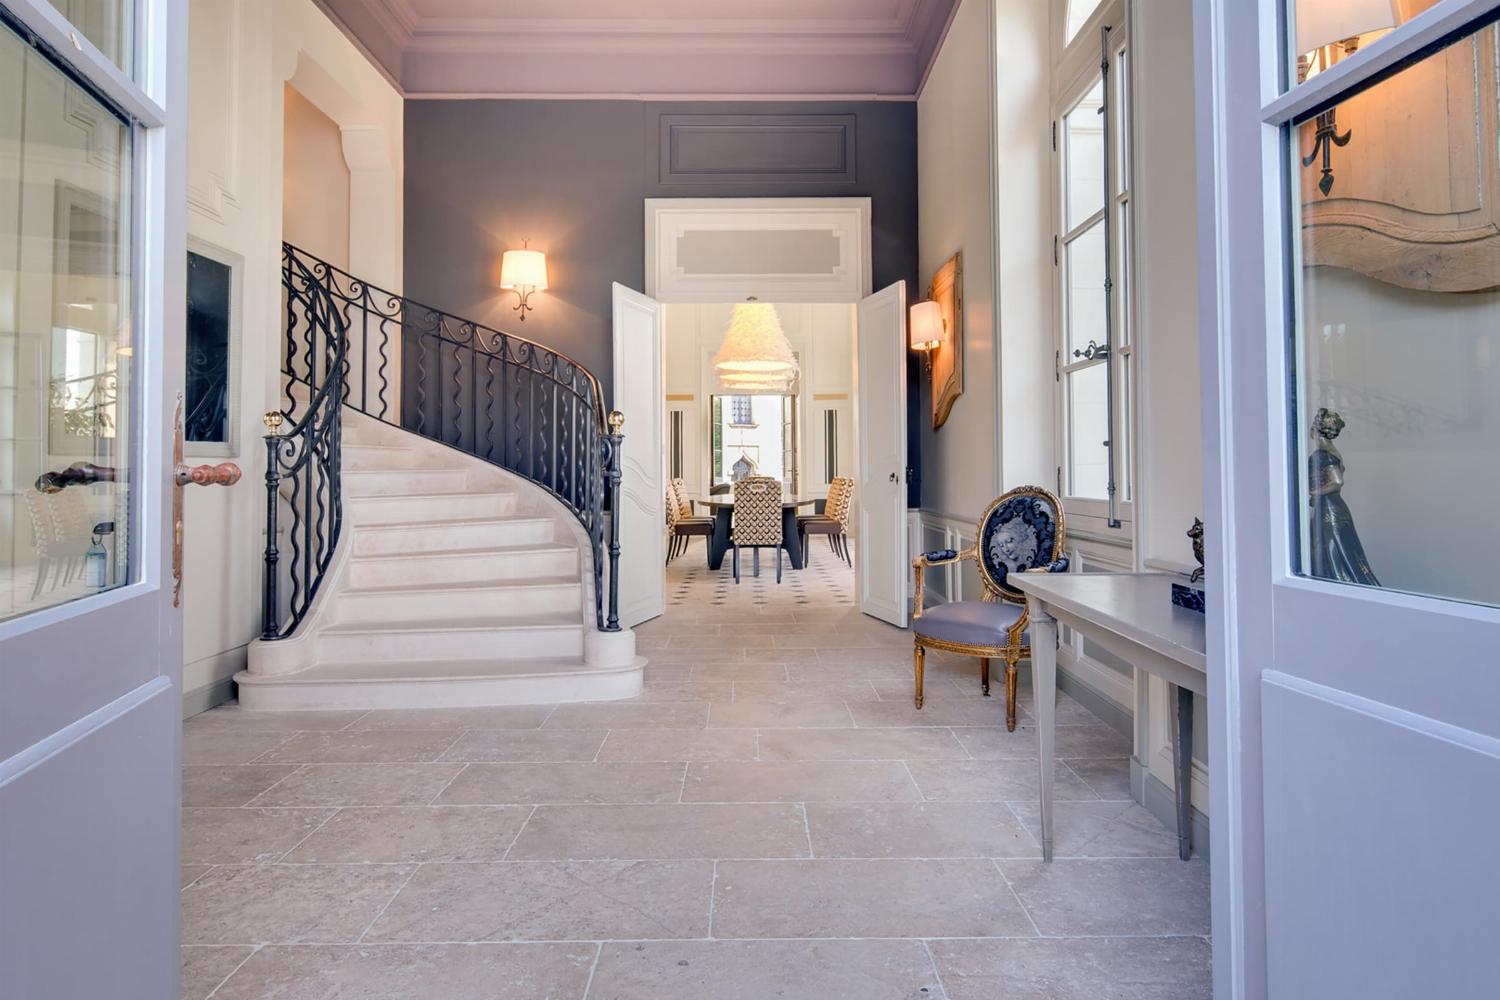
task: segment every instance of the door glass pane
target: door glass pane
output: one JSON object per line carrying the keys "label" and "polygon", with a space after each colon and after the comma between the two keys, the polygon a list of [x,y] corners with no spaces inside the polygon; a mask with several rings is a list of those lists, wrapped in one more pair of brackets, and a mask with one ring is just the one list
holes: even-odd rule
{"label": "door glass pane", "polygon": [[1291,51],[1287,63],[1291,86],[1304,82],[1418,14],[1435,5],[1439,0],[1286,0],[1288,42]]}
{"label": "door glass pane", "polygon": [[133,73],[134,27],[136,12],[136,0],[48,0],[75,28],[128,76]]}
{"label": "door glass pane", "polygon": [[191,443],[228,444],[230,439],[230,383],[232,270],[229,264],[189,250],[187,257],[186,381],[185,440]]}
{"label": "door glass pane", "polygon": [[0,620],[72,600],[127,582],[132,569],[130,488],[134,453],[133,331],[130,286],[131,142],[127,126],[8,28],[0,30]]}
{"label": "door glass pane", "polygon": [[[1494,521],[1500,482],[1500,170],[1495,152],[1500,135],[1496,69],[1500,38],[1490,25],[1361,92],[1348,95],[1329,113],[1295,125],[1290,133],[1294,184],[1293,231],[1298,233],[1295,441],[1299,572],[1317,578],[1500,605],[1500,533]],[[1305,164],[1304,160],[1330,128],[1350,140]]]}
{"label": "door glass pane", "polygon": [[1109,452],[1105,443],[1107,436],[1107,364],[1100,362],[1065,375],[1068,407],[1068,494],[1073,497],[1103,499],[1107,497]]}
{"label": "door glass pane", "polygon": [[1104,170],[1105,160],[1103,107],[1104,99],[1103,83],[1101,79],[1064,118],[1066,217],[1066,230],[1072,231],[1104,207]]}
{"label": "door glass pane", "polygon": [[1065,246],[1066,288],[1065,318],[1067,334],[1065,363],[1076,360],[1091,342],[1102,347],[1107,339],[1105,281],[1106,275],[1105,226],[1101,220]]}

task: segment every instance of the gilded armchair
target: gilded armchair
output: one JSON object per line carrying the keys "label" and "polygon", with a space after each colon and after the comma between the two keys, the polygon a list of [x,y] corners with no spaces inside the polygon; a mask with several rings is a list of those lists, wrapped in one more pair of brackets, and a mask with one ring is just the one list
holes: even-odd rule
{"label": "gilded armchair", "polygon": [[[1009,574],[1020,572],[1066,572],[1064,515],[1059,499],[1047,489],[1027,485],[1005,492],[986,509],[978,523],[975,543],[960,552],[949,549],[925,553],[914,561],[915,597],[913,610],[915,706],[922,708],[925,650],[933,649],[981,658],[982,693],[988,697],[990,658],[1004,659],[1006,666],[1006,718],[1008,730],[1015,730],[1019,660],[1030,658],[1029,621],[1024,594],[1006,581]],[[925,570],[954,564],[973,559],[984,587],[982,600],[947,603],[924,612]]]}

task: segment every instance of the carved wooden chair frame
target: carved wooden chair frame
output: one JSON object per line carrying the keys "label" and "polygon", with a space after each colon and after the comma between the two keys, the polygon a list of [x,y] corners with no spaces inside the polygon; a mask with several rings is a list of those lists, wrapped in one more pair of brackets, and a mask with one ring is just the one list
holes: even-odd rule
{"label": "carved wooden chair frame", "polygon": [[1048,489],[1035,486],[1021,486],[1002,494],[987,507],[977,522],[975,543],[960,551],[940,550],[924,553],[913,561],[915,580],[913,622],[922,618],[924,606],[925,571],[930,568],[958,564],[968,560],[975,561],[984,589],[981,600],[988,603],[1009,603],[1021,605],[1021,615],[1009,628],[1004,645],[976,645],[914,635],[915,707],[921,709],[923,702],[923,680],[926,649],[932,649],[981,658],[981,691],[988,698],[990,685],[990,659],[997,658],[1005,660],[1006,718],[1008,731],[1015,731],[1016,721],[1019,660],[1031,658],[1030,645],[1023,641],[1029,626],[1029,614],[1024,593],[991,574],[985,560],[979,557],[979,546],[983,543],[985,525],[999,507],[1017,498],[1030,497],[1041,499],[1051,506],[1055,519],[1055,531],[1052,551],[1045,564],[1027,568],[1026,572],[1058,572],[1067,570],[1065,514],[1060,499]]}

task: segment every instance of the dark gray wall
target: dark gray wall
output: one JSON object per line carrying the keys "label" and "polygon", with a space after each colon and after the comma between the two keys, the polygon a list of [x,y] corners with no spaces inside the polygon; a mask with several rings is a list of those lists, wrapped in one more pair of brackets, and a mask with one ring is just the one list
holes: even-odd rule
{"label": "dark gray wall", "polygon": [[[620,101],[408,100],[405,118],[405,294],[437,308],[533,339],[572,356],[597,374],[611,399],[611,282],[644,287],[644,199],[650,197],[719,197],[866,196],[872,198],[874,287],[906,279],[909,295],[917,295],[916,110],[915,102],[671,103]],[[550,285],[522,325],[513,311],[515,297],[498,289],[498,262],[505,249],[519,247],[525,237],[548,255]],[[918,395],[912,375],[909,438],[915,450]],[[753,141],[725,125],[753,125]],[[671,154],[673,135],[689,140]]]}

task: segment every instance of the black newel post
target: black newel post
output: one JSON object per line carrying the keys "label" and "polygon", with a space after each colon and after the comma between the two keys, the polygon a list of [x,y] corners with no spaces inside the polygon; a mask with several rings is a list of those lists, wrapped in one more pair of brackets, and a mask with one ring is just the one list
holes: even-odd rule
{"label": "black newel post", "polygon": [[278,431],[284,417],[279,411],[269,411],[262,419],[270,432],[264,438],[267,448],[267,460],[265,476],[267,499],[267,532],[264,559],[262,638],[275,640],[279,633],[278,608],[278,572],[279,552],[277,544],[280,471],[279,454],[281,439]]}
{"label": "black newel post", "polygon": [[618,613],[619,594],[618,581],[618,572],[620,549],[619,535],[620,525],[619,485],[622,479],[621,464],[622,428],[625,416],[618,411],[611,411],[608,418],[609,430],[609,456],[608,477],[610,496],[609,587],[608,618],[605,631],[616,631],[620,629]]}

